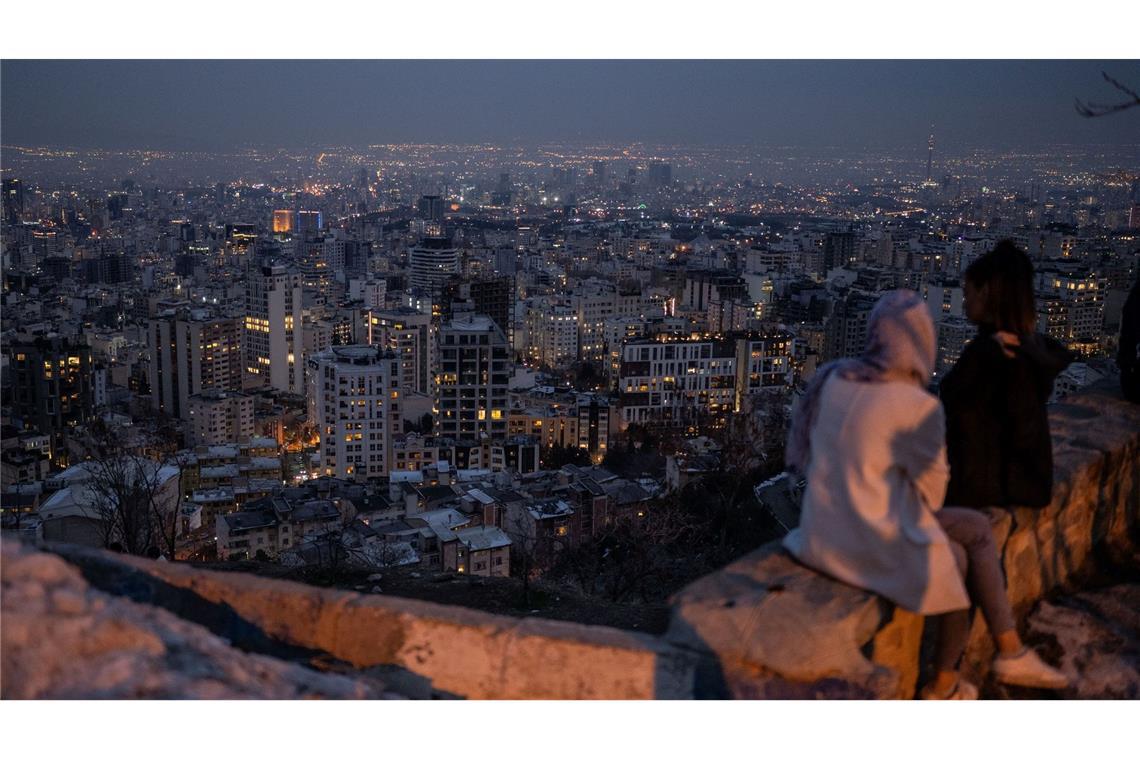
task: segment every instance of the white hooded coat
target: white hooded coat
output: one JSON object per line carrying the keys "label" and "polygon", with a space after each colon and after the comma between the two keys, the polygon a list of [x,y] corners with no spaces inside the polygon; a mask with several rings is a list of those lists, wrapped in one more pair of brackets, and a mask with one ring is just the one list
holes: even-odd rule
{"label": "white hooded coat", "polygon": [[885,370],[911,371],[925,383],[934,363],[934,329],[922,299],[895,292],[883,298],[871,319],[867,352],[858,364],[849,362],[833,368],[818,389],[813,407],[801,523],[784,539],[784,546],[801,562],[846,583],[877,593],[907,609],[927,616],[970,607],[970,603],[948,539],[934,516],[942,503],[950,474],[946,454],[944,417],[940,401],[915,382],[883,378]]}

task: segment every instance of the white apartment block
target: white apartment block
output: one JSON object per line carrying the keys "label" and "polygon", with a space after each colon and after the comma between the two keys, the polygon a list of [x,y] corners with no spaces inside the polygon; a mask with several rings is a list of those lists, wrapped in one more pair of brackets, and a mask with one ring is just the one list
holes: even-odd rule
{"label": "white apartment block", "polygon": [[402,418],[400,411],[399,364],[394,354],[372,346],[357,345],[333,347],[308,359],[310,413],[320,436],[320,472],[324,475],[359,481],[386,475],[393,465],[393,437],[401,432]]}
{"label": "white apartment block", "polygon": [[247,283],[244,343],[246,362],[246,388],[268,387],[299,395],[304,395],[302,300],[301,278],[299,274],[289,272],[285,267],[277,265],[251,272]]}
{"label": "white apartment block", "polygon": [[231,442],[249,440],[254,434],[254,398],[239,392],[213,390],[190,396],[188,403],[190,446],[215,445]]}
{"label": "white apartment block", "polygon": [[527,357],[531,362],[552,367],[565,366],[577,360],[579,348],[579,316],[574,307],[562,299],[550,298],[536,298],[528,302],[525,320]]}

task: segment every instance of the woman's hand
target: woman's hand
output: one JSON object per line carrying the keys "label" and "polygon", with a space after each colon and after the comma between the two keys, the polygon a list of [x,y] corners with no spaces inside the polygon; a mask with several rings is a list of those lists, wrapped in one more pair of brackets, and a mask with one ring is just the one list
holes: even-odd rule
{"label": "woman's hand", "polygon": [[1014,349],[1020,346],[1020,339],[1018,335],[1014,333],[1006,331],[996,331],[992,337],[1001,347],[1004,354],[1007,358],[1014,358],[1015,354]]}

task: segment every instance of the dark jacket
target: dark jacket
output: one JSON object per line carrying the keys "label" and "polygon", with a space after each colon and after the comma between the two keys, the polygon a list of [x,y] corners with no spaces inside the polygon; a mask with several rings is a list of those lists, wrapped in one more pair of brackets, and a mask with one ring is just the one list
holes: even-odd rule
{"label": "dark jacket", "polygon": [[948,454],[951,474],[945,503],[949,506],[985,507],[990,506],[1046,506],[1052,498],[1052,444],[1045,406],[1051,395],[1054,379],[1072,360],[1072,354],[1056,341],[1040,334],[1023,336],[1013,358],[1006,357],[990,330],[983,328],[964,350],[960,358],[941,383],[940,392],[946,414]]}

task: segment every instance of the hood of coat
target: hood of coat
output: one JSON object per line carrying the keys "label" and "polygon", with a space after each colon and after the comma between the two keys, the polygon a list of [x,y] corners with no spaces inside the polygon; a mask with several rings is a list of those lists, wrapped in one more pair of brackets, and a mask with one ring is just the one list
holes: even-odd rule
{"label": "hood of coat", "polygon": [[925,301],[916,291],[896,290],[883,295],[873,309],[868,322],[868,339],[862,361],[874,367],[881,373],[900,373],[914,376],[923,387],[930,381],[935,368],[937,341],[934,325]]}

